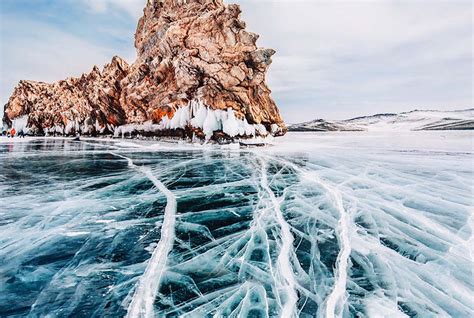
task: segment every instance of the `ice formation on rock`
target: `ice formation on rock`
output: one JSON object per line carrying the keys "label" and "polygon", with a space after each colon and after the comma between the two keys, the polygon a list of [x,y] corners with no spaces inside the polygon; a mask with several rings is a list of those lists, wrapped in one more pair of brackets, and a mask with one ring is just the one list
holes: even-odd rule
{"label": "ice formation on rock", "polygon": [[28,130],[27,126],[28,120],[28,115],[24,115],[13,120],[12,125],[13,128],[18,132],[22,132],[26,134],[27,134],[29,130]]}
{"label": "ice formation on rock", "polygon": [[[245,119],[237,119],[234,110],[230,108],[225,111],[221,110],[214,110],[199,101],[192,101],[186,106],[180,107],[171,118],[165,116],[157,125],[150,121],[140,124],[129,124],[113,128],[115,137],[130,135],[139,133],[156,132],[166,130],[187,129],[191,127],[200,128],[208,141],[217,131],[221,131],[227,136],[231,138],[239,136],[246,137],[266,136],[269,134],[264,125],[251,124]],[[275,130],[275,127],[270,128]]]}

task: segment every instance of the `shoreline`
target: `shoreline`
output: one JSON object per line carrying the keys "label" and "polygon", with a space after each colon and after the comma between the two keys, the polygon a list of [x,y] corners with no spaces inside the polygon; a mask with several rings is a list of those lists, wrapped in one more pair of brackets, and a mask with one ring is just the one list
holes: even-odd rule
{"label": "shoreline", "polygon": [[132,138],[124,138],[107,136],[97,137],[81,136],[79,141],[74,139],[77,137],[53,136],[38,136],[12,137],[0,136],[0,144],[20,144],[37,141],[50,141],[61,140],[73,142],[108,142],[127,147],[134,148],[148,148],[156,150],[159,148],[168,150],[197,149],[230,150],[236,150],[261,147],[269,147],[274,146],[275,138],[282,138],[280,137],[259,137],[251,139],[247,139],[243,140],[237,139],[233,142],[225,143],[219,143],[215,141],[193,141],[188,139],[170,138]]}

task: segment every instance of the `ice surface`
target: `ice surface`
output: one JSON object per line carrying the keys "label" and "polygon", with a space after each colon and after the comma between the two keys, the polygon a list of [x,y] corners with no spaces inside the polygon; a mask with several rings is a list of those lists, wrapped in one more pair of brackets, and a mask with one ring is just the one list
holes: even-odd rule
{"label": "ice surface", "polygon": [[128,309],[127,317],[154,317],[154,312],[153,303],[161,283],[167,262],[168,255],[173,246],[175,233],[175,217],[177,206],[176,198],[170,190],[154,176],[150,169],[146,167],[139,167],[134,164],[132,159],[119,155],[117,156],[127,160],[129,166],[142,172],[149,180],[153,182],[154,186],[162,192],[166,196],[167,202],[163,218],[165,219],[161,225],[161,236],[160,240],[155,247],[144,274],[140,279],[140,282],[136,289],[131,303]]}
{"label": "ice surface", "polygon": [[473,221],[473,135],[468,132],[412,132],[398,135],[364,133],[310,134],[291,133],[276,140],[273,147],[249,149],[204,147],[104,140],[78,142],[50,138],[0,139],[0,316],[101,317],[105,316],[156,317],[419,317],[470,317],[474,309],[472,271]]}

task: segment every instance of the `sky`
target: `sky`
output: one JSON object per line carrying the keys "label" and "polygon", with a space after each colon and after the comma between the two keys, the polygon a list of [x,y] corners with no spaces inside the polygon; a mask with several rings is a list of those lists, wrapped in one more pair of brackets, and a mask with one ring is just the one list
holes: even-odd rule
{"label": "sky", "polygon": [[[261,35],[257,45],[277,50],[267,77],[268,84],[286,122],[294,123],[317,118],[342,119],[371,114],[426,109],[451,110],[473,108],[473,2],[469,0],[269,0],[227,0],[241,5],[248,30]],[[51,82],[90,71],[93,65],[104,65],[116,54],[131,62],[135,59],[134,32],[146,0],[0,0],[0,103],[5,104],[19,80],[24,79]]]}

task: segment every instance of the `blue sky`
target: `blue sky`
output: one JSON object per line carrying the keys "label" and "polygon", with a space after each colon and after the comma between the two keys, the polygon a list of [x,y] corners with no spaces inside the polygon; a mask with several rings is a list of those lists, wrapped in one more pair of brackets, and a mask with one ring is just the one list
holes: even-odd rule
{"label": "blue sky", "polygon": [[[473,107],[472,92],[473,58],[472,54],[473,28],[473,9],[471,0],[363,0],[314,0],[310,1],[276,0],[235,0],[242,6],[243,16],[249,30],[260,34],[259,45],[276,49],[277,53],[268,75],[268,83],[286,121],[291,123],[316,118],[338,119],[382,112],[399,112],[416,108],[449,110]],[[17,82],[22,79],[40,80],[50,82],[89,71],[94,64],[103,65],[116,54],[132,62],[136,56],[133,41],[134,31],[146,0],[1,0],[0,94],[2,106],[6,102]]]}

